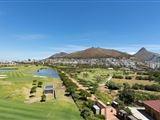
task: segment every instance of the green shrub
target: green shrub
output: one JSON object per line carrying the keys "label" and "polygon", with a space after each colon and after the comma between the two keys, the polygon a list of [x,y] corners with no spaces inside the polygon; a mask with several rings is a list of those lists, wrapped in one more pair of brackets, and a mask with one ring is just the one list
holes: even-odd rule
{"label": "green shrub", "polygon": [[121,75],[113,75],[113,78],[119,79],[123,79],[123,76]]}
{"label": "green shrub", "polygon": [[160,95],[153,94],[144,92],[137,91],[136,93],[135,91],[135,101],[142,100],[142,101],[147,100],[151,100],[152,99],[153,100],[160,99]]}
{"label": "green shrub", "polygon": [[160,85],[158,84],[154,84],[152,85],[147,85],[145,86],[145,90],[153,91],[157,91],[160,92]]}
{"label": "green shrub", "polygon": [[130,80],[132,79],[132,76],[125,76],[125,79]]}
{"label": "green shrub", "polygon": [[145,86],[141,84],[135,83],[136,84],[132,85],[132,89],[139,90],[139,89],[144,90]]}
{"label": "green shrub", "polygon": [[33,85],[37,85],[37,80],[33,80],[32,86]]}
{"label": "green shrub", "polygon": [[80,95],[82,100],[87,100],[87,97],[91,97],[91,94],[85,90],[80,89],[79,91],[80,91],[79,95]]}
{"label": "green shrub", "polygon": [[38,87],[41,88],[42,88],[43,82],[38,82]]}
{"label": "green shrub", "polygon": [[129,89],[124,89],[124,90],[120,92],[119,97],[120,101],[121,100],[126,104],[132,104],[130,103],[134,102],[135,98],[135,92],[133,90]]}
{"label": "green shrub", "polygon": [[31,88],[30,94],[31,93],[35,93],[36,92],[36,88],[38,87],[34,86]]}
{"label": "green shrub", "polygon": [[41,102],[45,102],[46,100],[46,95],[44,93],[41,97]]}
{"label": "green shrub", "polygon": [[82,109],[81,112],[81,116],[85,119],[87,119],[90,115],[91,117],[92,111],[88,108],[86,107]]}
{"label": "green shrub", "polygon": [[121,85],[119,84],[117,84],[111,81],[110,81],[106,83],[106,85],[108,88],[109,89],[113,90],[117,90],[121,88]]}

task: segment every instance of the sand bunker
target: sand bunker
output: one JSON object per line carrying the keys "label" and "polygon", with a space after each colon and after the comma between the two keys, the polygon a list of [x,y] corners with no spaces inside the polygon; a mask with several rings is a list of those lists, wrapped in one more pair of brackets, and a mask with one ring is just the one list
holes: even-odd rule
{"label": "sand bunker", "polygon": [[37,77],[44,78],[48,78],[45,76],[41,76],[35,75],[32,77]]}
{"label": "sand bunker", "polygon": [[0,79],[8,78],[7,75],[0,75]]}

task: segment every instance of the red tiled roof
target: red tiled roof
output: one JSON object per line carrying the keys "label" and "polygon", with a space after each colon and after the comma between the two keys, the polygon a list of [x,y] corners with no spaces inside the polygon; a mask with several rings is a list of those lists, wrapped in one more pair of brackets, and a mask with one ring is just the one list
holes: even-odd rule
{"label": "red tiled roof", "polygon": [[160,113],[160,100],[150,100],[148,101],[144,101],[144,104],[150,107],[156,111]]}

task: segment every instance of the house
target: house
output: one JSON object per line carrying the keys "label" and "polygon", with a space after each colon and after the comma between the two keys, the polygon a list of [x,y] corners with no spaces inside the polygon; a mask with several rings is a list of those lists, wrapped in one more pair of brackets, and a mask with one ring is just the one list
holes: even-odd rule
{"label": "house", "polygon": [[127,118],[127,120],[138,120],[138,119],[131,115],[130,114]]}
{"label": "house", "polygon": [[98,102],[97,100],[95,104],[100,108],[100,114],[106,116],[106,111],[107,107],[102,101],[98,100]]}
{"label": "house", "polygon": [[118,103],[116,101],[112,101],[111,105],[113,106],[111,107],[118,108]]}
{"label": "house", "polygon": [[117,115],[120,120],[127,120],[128,113],[126,111],[122,110],[118,110]]}
{"label": "house", "polygon": [[144,104],[145,109],[148,114],[156,120],[160,120],[160,100],[148,100],[150,101],[145,101],[143,102]]}
{"label": "house", "polygon": [[97,105],[93,105],[94,113],[98,115],[100,114],[100,109]]}
{"label": "house", "polygon": [[120,120],[140,120],[142,119],[138,119],[132,115],[128,114],[126,111],[121,109],[122,110],[118,110],[117,115]]}

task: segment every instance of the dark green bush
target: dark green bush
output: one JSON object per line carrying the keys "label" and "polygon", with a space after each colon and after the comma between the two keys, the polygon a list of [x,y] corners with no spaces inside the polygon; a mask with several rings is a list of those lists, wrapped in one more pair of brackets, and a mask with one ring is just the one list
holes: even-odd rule
{"label": "dark green bush", "polygon": [[111,81],[110,81],[106,83],[106,85],[108,88],[109,89],[113,90],[117,90],[121,88],[121,85],[115,83]]}

